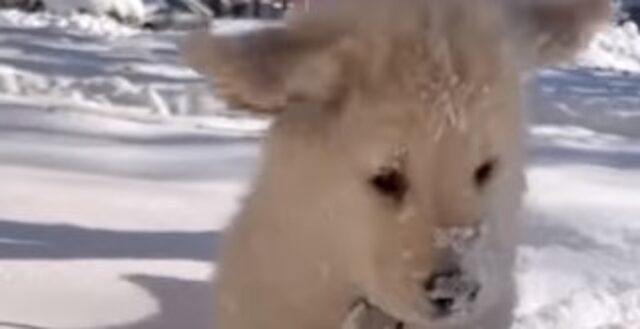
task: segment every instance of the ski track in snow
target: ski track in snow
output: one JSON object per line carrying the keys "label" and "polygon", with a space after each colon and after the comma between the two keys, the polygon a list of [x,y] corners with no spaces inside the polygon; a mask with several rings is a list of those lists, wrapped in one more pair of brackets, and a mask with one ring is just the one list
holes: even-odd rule
{"label": "ski track in snow", "polygon": [[[6,11],[0,14],[0,328],[210,329],[210,280],[215,271],[216,242],[241,199],[257,160],[259,139],[268,121],[232,112],[211,95],[202,79],[178,62],[176,46],[181,34],[175,32],[149,33],[96,23],[101,28],[87,29],[92,23],[69,23],[92,18],[35,17]],[[640,75],[583,68],[567,68],[541,71],[533,95],[529,187],[518,269],[521,298],[516,329],[640,329],[640,206],[637,195],[640,188]],[[255,26],[252,22],[221,23],[220,28],[228,32]]]}

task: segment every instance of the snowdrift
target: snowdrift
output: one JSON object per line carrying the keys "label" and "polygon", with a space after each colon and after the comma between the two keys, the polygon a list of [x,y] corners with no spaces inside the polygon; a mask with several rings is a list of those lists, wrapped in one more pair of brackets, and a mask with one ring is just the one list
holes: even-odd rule
{"label": "snowdrift", "polygon": [[588,67],[615,70],[629,72],[640,72],[640,34],[635,23],[629,21],[617,26],[610,26],[604,31],[598,34],[588,48],[578,59],[577,64]]}
{"label": "snowdrift", "polygon": [[110,15],[121,21],[137,24],[143,23],[146,13],[145,6],[142,0],[42,0],[47,10],[65,13],[79,11],[85,11],[97,15]]}

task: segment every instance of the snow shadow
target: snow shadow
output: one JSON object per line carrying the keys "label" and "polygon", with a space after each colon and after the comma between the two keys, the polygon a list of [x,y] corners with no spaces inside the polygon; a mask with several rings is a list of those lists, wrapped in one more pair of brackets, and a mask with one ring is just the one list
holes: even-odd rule
{"label": "snow shadow", "polygon": [[533,148],[531,152],[533,156],[532,162],[533,164],[549,166],[562,166],[579,164],[584,165],[591,165],[621,170],[629,170],[640,169],[640,151],[624,150],[612,148],[604,149],[587,149],[558,145],[541,145]]}
{"label": "snow shadow", "polygon": [[530,210],[526,216],[526,220],[523,221],[521,226],[520,247],[531,247],[535,249],[551,248],[558,247],[571,250],[580,253],[592,250],[598,251],[609,249],[610,246],[605,245],[593,238],[573,228],[554,221],[546,216],[542,215]]}
{"label": "snow shadow", "polygon": [[133,259],[156,260],[188,260],[210,262],[216,255],[216,243],[219,233],[212,231],[190,232],[144,232],[116,231],[100,229],[91,229],[68,225],[57,225],[24,222],[0,219],[0,260],[66,260],[89,259]]}
{"label": "snow shadow", "polygon": [[[52,30],[45,28],[34,28],[27,31],[21,28],[5,27],[0,27],[0,34],[2,38],[2,48],[11,49],[26,55],[22,56],[15,56],[0,54],[0,61],[6,65],[34,72],[45,72],[50,76],[72,76],[80,78],[109,77],[123,77],[131,81],[139,83],[200,83],[202,79],[182,67],[180,56],[175,44],[179,40],[179,36],[160,35],[155,39],[161,41],[154,44],[147,44],[143,51],[136,42],[142,42],[135,37],[111,40],[99,37],[74,35],[67,31]],[[173,68],[173,72],[136,70],[136,67],[159,64]],[[54,40],[62,39],[67,42],[50,42]]]}
{"label": "snow shadow", "polygon": [[[43,114],[35,113],[27,115],[16,111],[6,114],[8,120],[0,122],[0,158],[5,163],[16,165],[111,176],[155,180],[202,180],[211,179],[229,181],[245,180],[253,171],[253,161],[258,152],[257,145],[260,137],[251,135],[229,136],[224,134],[199,132],[177,132],[160,126],[140,124],[118,120],[108,121],[104,118],[81,117],[85,120],[79,127],[60,124]],[[86,129],[101,124],[104,129]],[[107,123],[118,127],[109,129]]]}
{"label": "snow shadow", "polygon": [[211,303],[212,295],[212,286],[210,282],[204,281],[194,281],[158,276],[134,275],[125,279],[138,285],[148,291],[159,303],[159,311],[154,315],[135,323],[120,326],[116,326],[102,329],[213,329],[212,307]]}
{"label": "snow shadow", "polygon": [[640,75],[631,73],[624,75],[605,71],[578,69],[549,70],[542,71],[538,76],[533,86],[532,110],[531,115],[534,122],[541,124],[580,126],[601,133],[636,138],[640,137],[640,88]]}
{"label": "snow shadow", "polygon": [[0,321],[0,328],[20,329],[47,329],[47,328],[35,326],[24,324],[10,322],[6,322]]}
{"label": "snow shadow", "polygon": [[74,34],[56,29],[52,29],[49,27],[35,27],[27,29],[20,27],[2,26],[4,27],[0,27],[0,34],[5,35],[9,35],[19,37],[26,39],[37,38],[52,40],[51,39],[59,38],[63,32],[65,40],[71,43],[79,44],[91,42],[94,42],[99,39],[98,37],[87,35]]}
{"label": "snow shadow", "polygon": [[[0,219],[0,260],[75,260],[82,259],[189,260],[209,262],[216,257],[216,242],[220,234],[212,231],[192,232],[134,232],[84,228],[68,225],[55,225],[28,223]],[[210,329],[212,321],[210,317],[211,303],[211,283],[204,281],[193,281],[167,277],[140,275],[130,275],[122,279],[140,286],[151,294],[158,301],[159,311],[150,317],[134,324],[101,329]],[[4,322],[0,320],[0,328],[31,329],[49,329],[20,323]]]}
{"label": "snow shadow", "polygon": [[[85,329],[213,329],[212,304],[212,284],[207,281],[188,280],[161,276],[139,275],[130,275],[123,279],[141,287],[151,294],[158,303],[158,312],[144,319],[134,323],[108,327]],[[50,329],[26,324],[0,321],[0,328],[25,329]]]}
{"label": "snow shadow", "polygon": [[[605,71],[577,69],[548,70],[542,71],[533,85],[535,92],[533,97],[531,114],[534,124],[534,131],[531,141],[532,163],[536,165],[554,166],[573,165],[591,165],[621,170],[631,170],[640,168],[640,149],[635,141],[640,138],[640,75],[636,74],[619,74]],[[540,135],[535,133],[537,128],[547,129],[547,133]]]}

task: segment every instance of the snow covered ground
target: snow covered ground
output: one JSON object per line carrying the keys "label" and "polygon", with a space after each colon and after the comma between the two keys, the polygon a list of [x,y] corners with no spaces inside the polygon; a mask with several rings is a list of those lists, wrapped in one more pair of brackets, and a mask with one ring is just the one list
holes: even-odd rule
{"label": "snow covered ground", "polygon": [[[124,28],[109,21],[81,15],[66,17],[0,12],[0,328],[209,329],[209,280],[215,269],[216,240],[237,206],[254,168],[259,140],[267,121],[229,112],[220,101],[213,98],[200,78],[178,61],[176,46],[181,34],[171,31],[155,34]],[[640,101],[640,77],[631,64],[621,67],[615,55],[595,46],[580,60],[585,67],[541,71],[534,93],[529,174],[528,218],[523,226],[518,273],[522,299],[516,329],[640,329]],[[224,23],[220,27],[229,31],[253,25],[246,22]],[[632,49],[629,39],[638,37],[631,33],[615,49]],[[623,68],[628,72],[598,70],[592,67]]]}
{"label": "snow covered ground", "polygon": [[637,25],[632,22],[627,22],[619,26],[611,26],[601,33],[597,34],[594,41],[590,45],[577,60],[580,65],[589,67],[629,72],[640,72],[640,36]]}

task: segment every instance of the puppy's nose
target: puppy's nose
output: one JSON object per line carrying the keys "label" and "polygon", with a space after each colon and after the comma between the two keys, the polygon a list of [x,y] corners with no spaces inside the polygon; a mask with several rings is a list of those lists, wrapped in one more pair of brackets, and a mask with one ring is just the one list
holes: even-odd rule
{"label": "puppy's nose", "polygon": [[481,289],[480,283],[466,275],[460,268],[453,268],[446,271],[436,273],[423,283],[428,299],[437,315],[445,315],[466,309],[476,300]]}

